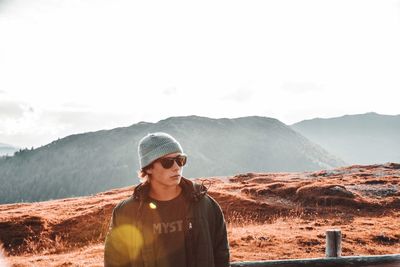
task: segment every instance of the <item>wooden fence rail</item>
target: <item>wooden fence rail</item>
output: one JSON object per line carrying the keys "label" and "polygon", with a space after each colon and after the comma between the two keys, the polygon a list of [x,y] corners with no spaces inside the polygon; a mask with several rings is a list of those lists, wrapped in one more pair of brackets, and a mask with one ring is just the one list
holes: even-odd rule
{"label": "wooden fence rail", "polygon": [[230,267],[270,267],[274,266],[278,267],[320,267],[345,266],[370,267],[374,266],[378,267],[400,267],[400,254],[393,254],[391,255],[369,256],[350,256],[334,258],[318,258],[302,259],[282,260],[260,261],[236,262],[231,263]]}
{"label": "wooden fence rail", "polygon": [[270,267],[274,266],[278,267],[330,267],[334,266],[341,267],[346,267],[350,266],[359,267],[370,267],[374,266],[379,267],[400,267],[400,254],[399,254],[368,256],[349,256],[341,257],[341,230],[335,229],[326,231],[326,258],[293,259],[287,260],[252,261],[240,262],[235,262],[231,263],[230,267]]}

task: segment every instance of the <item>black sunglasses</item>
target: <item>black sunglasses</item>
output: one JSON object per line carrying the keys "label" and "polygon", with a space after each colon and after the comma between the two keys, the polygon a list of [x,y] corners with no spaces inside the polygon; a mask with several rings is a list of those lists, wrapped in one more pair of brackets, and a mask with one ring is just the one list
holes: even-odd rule
{"label": "black sunglasses", "polygon": [[175,157],[171,157],[161,158],[156,161],[158,161],[160,162],[163,168],[167,169],[171,168],[174,164],[175,161],[179,167],[181,167],[185,165],[187,160],[187,157],[184,155],[179,155]]}

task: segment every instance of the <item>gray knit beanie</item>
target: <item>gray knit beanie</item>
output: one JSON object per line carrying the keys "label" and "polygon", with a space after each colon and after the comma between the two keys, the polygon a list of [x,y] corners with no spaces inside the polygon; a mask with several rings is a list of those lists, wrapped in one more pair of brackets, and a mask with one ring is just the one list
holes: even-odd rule
{"label": "gray knit beanie", "polygon": [[138,152],[140,164],[140,170],[147,166],[155,160],[168,154],[180,152],[183,153],[183,149],[176,139],[175,139],[170,135],[166,133],[160,132],[150,133],[141,139],[138,146]]}

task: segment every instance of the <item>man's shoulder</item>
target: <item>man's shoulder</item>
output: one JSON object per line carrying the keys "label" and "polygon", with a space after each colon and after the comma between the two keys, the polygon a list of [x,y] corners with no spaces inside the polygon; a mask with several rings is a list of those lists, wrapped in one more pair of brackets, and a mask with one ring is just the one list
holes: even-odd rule
{"label": "man's shoulder", "polygon": [[207,193],[199,200],[199,206],[208,210],[214,211],[218,211],[220,208],[220,207],[217,201],[211,196]]}
{"label": "man's shoulder", "polygon": [[121,201],[116,205],[114,209],[114,213],[117,215],[126,215],[137,209],[139,205],[139,201],[137,201],[133,196],[129,196],[131,197],[125,199]]}

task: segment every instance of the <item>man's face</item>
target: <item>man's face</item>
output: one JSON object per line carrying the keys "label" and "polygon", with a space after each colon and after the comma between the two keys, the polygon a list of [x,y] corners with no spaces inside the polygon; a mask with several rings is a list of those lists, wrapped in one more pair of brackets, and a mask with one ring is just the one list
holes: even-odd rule
{"label": "man's face", "polygon": [[[153,163],[151,168],[147,170],[147,173],[151,175],[150,183],[154,186],[174,187],[180,184],[183,167],[178,166],[178,165],[174,160],[174,163],[172,167],[167,169],[164,168],[159,161],[160,160],[158,160]],[[173,158],[181,154],[179,153],[173,153],[167,155],[161,158]]]}

